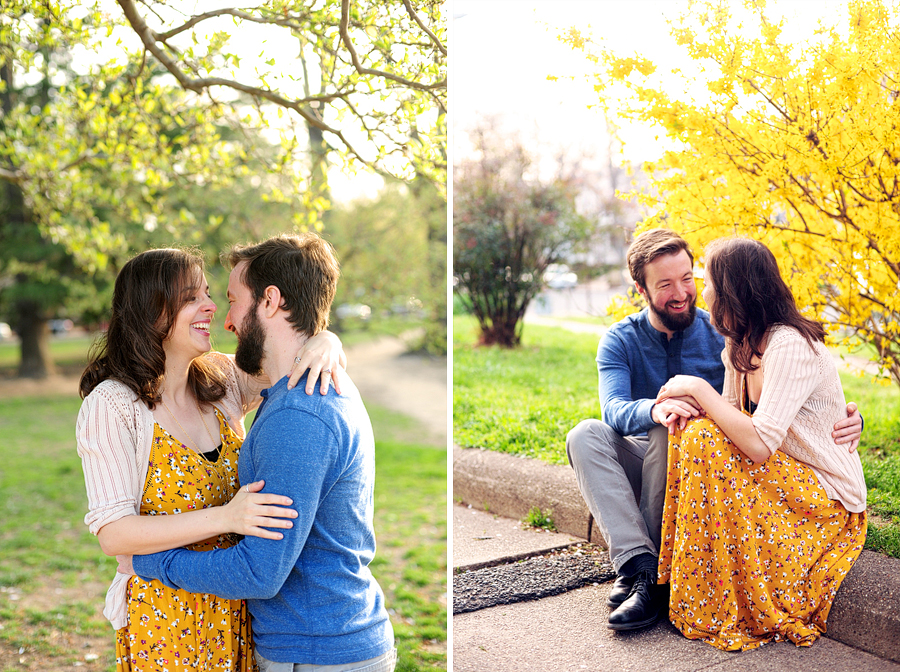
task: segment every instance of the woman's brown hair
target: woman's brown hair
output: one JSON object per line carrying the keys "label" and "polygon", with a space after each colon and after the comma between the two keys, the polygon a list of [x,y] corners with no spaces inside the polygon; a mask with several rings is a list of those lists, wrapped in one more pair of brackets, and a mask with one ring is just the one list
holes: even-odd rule
{"label": "woman's brown hair", "polygon": [[715,240],[705,251],[705,281],[711,283],[715,294],[712,316],[715,328],[730,341],[728,351],[731,362],[736,370],[745,373],[758,369],[760,364],[752,364],[753,360],[762,356],[761,349],[766,332],[772,325],[783,324],[798,330],[812,348],[815,341],[824,341],[825,332],[820,323],[803,317],[789,288],[782,278],[775,258],[771,251],[762,243],[746,238],[730,238]]}
{"label": "woman's brown hair", "polygon": [[[91,348],[88,364],[80,379],[80,394],[83,399],[103,380],[112,379],[122,382],[152,409],[161,398],[160,388],[165,371],[165,354],[162,342],[169,336],[179,312],[197,289],[204,266],[203,257],[197,251],[176,249],[157,249],[140,253],[126,263],[116,278],[108,329]],[[191,361],[188,377],[188,383],[199,402],[208,403],[222,399],[226,390],[225,375],[202,356]]]}

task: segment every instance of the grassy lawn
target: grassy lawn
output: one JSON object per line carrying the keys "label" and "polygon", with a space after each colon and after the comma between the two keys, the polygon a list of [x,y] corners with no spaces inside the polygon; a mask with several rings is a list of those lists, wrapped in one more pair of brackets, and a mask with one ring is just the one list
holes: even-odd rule
{"label": "grassy lawn", "polygon": [[[51,352],[54,362],[61,371],[76,375],[83,369],[89,347],[93,341],[93,336],[80,335],[69,337],[51,337]],[[20,357],[20,349],[17,342],[3,340],[0,344],[0,377],[10,377],[15,376]]]}
{"label": "grassy lawn", "polygon": [[[455,444],[465,447],[479,447],[536,458],[555,464],[567,464],[565,453],[565,434],[582,419],[599,416],[595,357],[598,340],[597,336],[569,332],[562,329],[528,325],[523,332],[523,347],[513,352],[496,348],[475,348],[476,324],[473,318],[457,316],[454,320],[453,423]],[[871,516],[866,547],[900,557],[900,388],[872,383],[870,376],[861,377],[841,372],[846,400],[857,402],[865,419],[865,428],[860,449],[868,490],[868,503]]]}
{"label": "grassy lawn", "polygon": [[[5,438],[0,448],[0,670],[68,670],[78,662],[83,670],[114,670],[114,633],[102,614],[103,598],[117,564],[105,556],[82,522],[86,507],[83,477],[74,442],[74,423],[81,403],[77,397],[62,396],[45,398],[0,398],[0,430]],[[400,654],[397,670],[446,669],[447,593],[446,450],[408,442],[414,421],[388,410],[370,407],[376,437],[377,473],[375,499],[375,523],[379,549],[371,569],[384,590]]]}

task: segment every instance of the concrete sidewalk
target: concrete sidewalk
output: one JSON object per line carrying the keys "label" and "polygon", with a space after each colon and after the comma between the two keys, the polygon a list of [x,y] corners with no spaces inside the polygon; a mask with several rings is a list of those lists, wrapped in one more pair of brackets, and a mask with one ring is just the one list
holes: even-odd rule
{"label": "concrete sidewalk", "polygon": [[[743,653],[725,653],[701,642],[687,640],[666,621],[636,633],[614,633],[605,626],[609,611],[605,604],[613,573],[605,552],[584,541],[602,542],[582,500],[571,469],[489,451],[454,449],[453,477],[455,502],[453,528],[454,601],[452,666],[455,671],[576,670],[665,670],[669,671],[794,670],[833,672],[863,670],[900,672],[900,562],[865,550],[839,591],[829,617],[827,636],[808,649],[781,642]],[[533,505],[551,511],[560,533],[524,531],[518,522]]]}

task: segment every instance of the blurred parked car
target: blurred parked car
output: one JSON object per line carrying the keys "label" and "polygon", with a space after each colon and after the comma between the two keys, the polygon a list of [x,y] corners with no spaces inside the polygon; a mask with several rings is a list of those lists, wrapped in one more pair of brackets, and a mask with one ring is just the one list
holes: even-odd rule
{"label": "blurred parked car", "polygon": [[413,296],[403,301],[397,301],[391,304],[390,309],[390,313],[394,315],[400,315],[421,318],[425,317],[426,314],[423,307],[423,301]]}
{"label": "blurred parked car", "polygon": [[345,304],[338,305],[336,309],[336,314],[339,319],[343,319],[356,318],[364,321],[370,319],[372,310],[369,306],[362,304]]}
{"label": "blurred parked car", "polygon": [[52,334],[57,335],[66,334],[74,328],[74,322],[70,319],[55,319],[50,321],[49,326]]}
{"label": "blurred parked car", "polygon": [[546,285],[553,289],[567,289],[574,288],[577,284],[577,275],[569,269],[568,265],[560,264],[550,264],[544,272],[543,279]]}

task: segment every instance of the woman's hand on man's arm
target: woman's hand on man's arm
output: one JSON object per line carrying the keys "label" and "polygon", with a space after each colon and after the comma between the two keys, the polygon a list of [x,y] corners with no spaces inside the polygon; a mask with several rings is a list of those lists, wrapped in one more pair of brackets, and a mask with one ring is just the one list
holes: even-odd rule
{"label": "woman's hand on man's arm", "polygon": [[282,539],[282,533],[264,528],[290,528],[293,524],[290,519],[298,517],[295,509],[285,508],[293,504],[290,498],[278,495],[259,492],[265,484],[262,480],[243,487],[228,504],[171,515],[148,516],[128,515],[103,526],[97,533],[102,551],[108,556],[129,555],[145,555],[181,547],[223,534],[232,533],[275,540]]}

